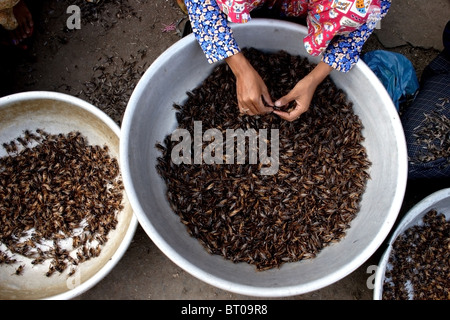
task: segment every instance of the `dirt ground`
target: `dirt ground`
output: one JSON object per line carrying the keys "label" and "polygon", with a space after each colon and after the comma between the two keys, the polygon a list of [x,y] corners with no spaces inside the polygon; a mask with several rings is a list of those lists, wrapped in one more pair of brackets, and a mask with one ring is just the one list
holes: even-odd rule
{"label": "dirt ground", "polygon": [[[99,107],[120,125],[127,102],[135,86],[143,73],[159,55],[179,39],[186,17],[176,4],[176,0],[100,0],[96,3],[90,3],[84,0],[64,0],[42,1],[34,0],[32,7],[35,24],[34,36],[27,52],[10,48],[1,48],[0,96],[23,91],[40,90],[56,91],[79,97]],[[79,298],[84,299],[237,299],[246,298],[211,287],[192,277],[169,261],[152,243],[139,226],[134,240],[121,262],[102,282]],[[378,252],[365,264],[349,276],[334,285],[294,299],[372,299],[372,292],[365,284],[368,278],[367,267],[378,263],[382,252]],[[425,66],[437,55],[439,51],[405,45],[388,49],[405,55],[413,64],[419,78]],[[418,192],[419,184],[409,184],[402,213],[425,196],[442,187],[439,183],[422,184]],[[66,23],[71,14],[66,12],[69,5],[78,5],[81,9],[81,29],[68,30]],[[385,49],[374,34],[367,43],[364,50]],[[139,283],[132,279],[133,274],[142,274],[153,284]],[[165,277],[173,281],[164,283],[161,277]],[[148,262],[151,257],[154,266],[150,268]],[[179,22],[179,30],[172,30]],[[152,276],[152,270],[158,274]]]}
{"label": "dirt ground", "polygon": [[[34,4],[35,31],[30,50],[23,52],[11,49],[8,66],[12,78],[6,79],[9,93],[34,90],[47,90],[67,93],[89,101],[107,113],[119,124],[131,92],[145,70],[163,51],[180,38],[175,31],[161,32],[164,27],[178,22],[184,15],[174,1],[149,1],[145,0],[129,1],[100,1],[96,4],[81,0],[67,1],[58,0],[54,1],[33,1],[41,4]],[[81,28],[69,30],[66,24],[72,13],[66,12],[69,5],[77,5],[81,10]],[[115,92],[110,88],[116,88]]]}

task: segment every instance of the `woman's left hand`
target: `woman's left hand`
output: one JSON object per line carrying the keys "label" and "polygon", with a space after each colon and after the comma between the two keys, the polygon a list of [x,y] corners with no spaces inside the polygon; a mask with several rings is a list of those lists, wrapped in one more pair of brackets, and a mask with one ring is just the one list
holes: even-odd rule
{"label": "woman's left hand", "polygon": [[332,71],[332,67],[321,61],[311,72],[298,82],[292,90],[286,95],[282,97],[275,102],[275,107],[282,107],[294,101],[296,104],[295,109],[289,112],[274,110],[273,112],[285,120],[289,121],[293,121],[300,117],[305,112],[309,109],[312,98],[317,87],[330,73]]}
{"label": "woman's left hand", "polygon": [[283,119],[289,121],[293,121],[300,117],[302,114],[308,110],[313,96],[317,86],[312,83],[305,77],[297,83],[295,87],[286,95],[281,98],[275,102],[275,107],[281,107],[289,104],[293,101],[295,101],[295,108],[289,112],[277,110],[272,111]]}

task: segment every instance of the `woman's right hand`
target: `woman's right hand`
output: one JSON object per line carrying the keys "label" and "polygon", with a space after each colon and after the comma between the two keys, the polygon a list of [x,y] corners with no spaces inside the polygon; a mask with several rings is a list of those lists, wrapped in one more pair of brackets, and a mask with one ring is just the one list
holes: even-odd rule
{"label": "woman's right hand", "polygon": [[274,105],[272,101],[266,85],[259,74],[251,65],[242,53],[239,53],[227,58],[226,61],[236,77],[236,85],[238,106],[241,113],[249,115],[255,115],[269,113],[273,111],[273,108],[265,106],[264,102],[270,106]]}

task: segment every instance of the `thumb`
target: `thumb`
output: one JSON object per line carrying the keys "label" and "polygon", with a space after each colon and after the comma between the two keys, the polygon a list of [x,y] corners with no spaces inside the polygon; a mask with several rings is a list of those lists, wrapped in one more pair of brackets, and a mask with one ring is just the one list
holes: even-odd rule
{"label": "thumb", "polygon": [[280,107],[286,105],[292,101],[295,100],[295,97],[292,97],[288,92],[288,94],[284,96],[279,99],[274,103],[276,107]]}

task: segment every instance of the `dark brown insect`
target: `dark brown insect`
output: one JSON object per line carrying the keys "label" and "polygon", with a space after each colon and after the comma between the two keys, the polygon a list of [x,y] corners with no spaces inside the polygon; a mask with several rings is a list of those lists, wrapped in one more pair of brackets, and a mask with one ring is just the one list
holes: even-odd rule
{"label": "dark brown insect", "polygon": [[15,274],[16,275],[22,275],[24,270],[25,265],[21,265],[16,269]]}
{"label": "dark brown insect", "polygon": [[75,274],[76,270],[75,268],[71,268],[71,269],[68,274],[68,276],[71,276]]}
{"label": "dark brown insect", "polygon": [[54,266],[50,265],[50,266],[47,272],[46,271],[46,276],[49,277],[53,275],[56,270]]}

